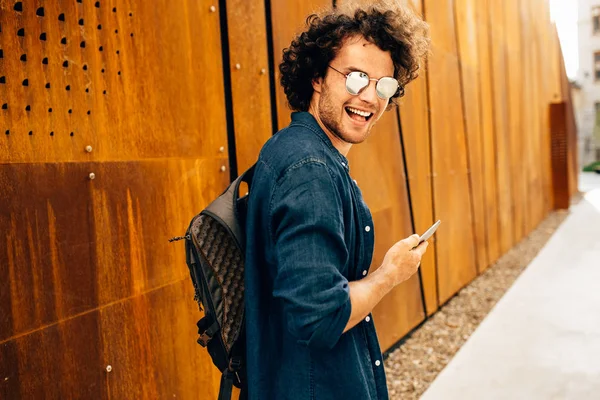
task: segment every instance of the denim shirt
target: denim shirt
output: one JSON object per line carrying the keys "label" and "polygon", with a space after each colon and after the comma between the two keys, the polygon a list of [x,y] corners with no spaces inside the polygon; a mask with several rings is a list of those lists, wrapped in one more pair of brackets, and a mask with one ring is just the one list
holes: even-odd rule
{"label": "denim shirt", "polygon": [[349,282],[361,279],[367,275],[372,258],[374,239],[373,220],[359,189],[349,174],[348,160],[337,151],[310,113],[292,113],[292,123],[277,133],[264,145],[259,157],[249,198],[246,226],[247,239],[245,277],[246,341],[248,394],[250,400],[287,399],[299,400],[354,399],[388,399],[388,395],[382,356],[371,314],[346,333],[342,333],[350,317]]}

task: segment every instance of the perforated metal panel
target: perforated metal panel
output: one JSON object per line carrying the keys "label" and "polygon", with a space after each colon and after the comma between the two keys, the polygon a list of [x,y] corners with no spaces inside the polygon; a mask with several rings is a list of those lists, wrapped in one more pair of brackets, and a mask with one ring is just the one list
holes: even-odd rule
{"label": "perforated metal panel", "polygon": [[569,185],[568,144],[567,127],[566,102],[552,103],[549,108],[550,112],[551,148],[552,182],[554,203],[553,201],[554,209],[568,209],[570,196]]}

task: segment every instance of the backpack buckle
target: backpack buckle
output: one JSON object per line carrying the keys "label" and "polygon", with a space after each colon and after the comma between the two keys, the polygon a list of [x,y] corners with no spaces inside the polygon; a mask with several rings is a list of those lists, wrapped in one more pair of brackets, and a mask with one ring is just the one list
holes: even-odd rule
{"label": "backpack buckle", "polygon": [[209,342],[212,338],[213,337],[209,335],[205,332],[203,332],[197,340],[197,343],[203,347],[206,347]]}
{"label": "backpack buckle", "polygon": [[[197,325],[199,329],[198,330],[199,337],[196,342],[202,346],[202,347],[206,347],[212,338],[213,338],[214,334],[218,332],[219,327],[218,323],[211,318],[205,317],[198,321]],[[207,328],[203,328],[211,321],[213,321],[211,325]]]}

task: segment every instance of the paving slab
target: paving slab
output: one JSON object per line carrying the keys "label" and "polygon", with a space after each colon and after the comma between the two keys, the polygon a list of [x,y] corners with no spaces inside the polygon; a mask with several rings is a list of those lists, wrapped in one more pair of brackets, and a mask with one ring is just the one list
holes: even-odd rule
{"label": "paving slab", "polygon": [[583,199],[576,205],[571,206],[571,213],[542,250],[488,315],[465,344],[422,396],[422,400],[510,399],[515,400],[555,399],[600,400],[600,174],[589,173],[581,175],[580,188],[586,192]]}

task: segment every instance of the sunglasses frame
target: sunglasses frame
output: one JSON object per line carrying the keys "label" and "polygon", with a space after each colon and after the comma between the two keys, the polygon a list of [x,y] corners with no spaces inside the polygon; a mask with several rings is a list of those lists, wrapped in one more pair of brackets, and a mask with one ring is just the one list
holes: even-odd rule
{"label": "sunglasses frame", "polygon": [[[399,93],[400,89],[399,82],[395,78],[391,77],[383,77],[378,79],[374,78],[370,78],[367,74],[361,71],[352,71],[346,74],[338,70],[329,64],[328,67],[346,77],[346,89],[350,95],[358,95],[365,89],[369,87],[370,81],[376,81],[376,92],[378,97],[384,100],[389,100]],[[348,81],[350,74],[354,73],[358,73],[363,74],[368,78],[369,84],[360,89],[357,93],[352,93],[348,88]],[[378,83],[379,85],[380,80],[385,78],[389,79],[393,79],[397,83],[397,88],[393,95],[389,97],[382,97],[379,90],[377,88]]]}

